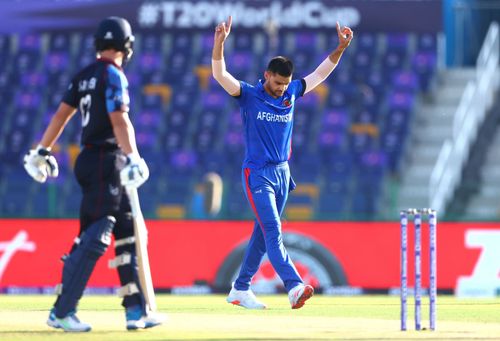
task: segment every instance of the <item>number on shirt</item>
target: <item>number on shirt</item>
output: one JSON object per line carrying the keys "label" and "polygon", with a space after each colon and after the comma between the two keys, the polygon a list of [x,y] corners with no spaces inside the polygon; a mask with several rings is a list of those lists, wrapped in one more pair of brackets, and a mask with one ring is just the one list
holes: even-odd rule
{"label": "number on shirt", "polygon": [[90,118],[91,97],[91,96],[92,95],[88,94],[81,98],[79,107],[82,115],[82,127],[86,127],[88,125]]}

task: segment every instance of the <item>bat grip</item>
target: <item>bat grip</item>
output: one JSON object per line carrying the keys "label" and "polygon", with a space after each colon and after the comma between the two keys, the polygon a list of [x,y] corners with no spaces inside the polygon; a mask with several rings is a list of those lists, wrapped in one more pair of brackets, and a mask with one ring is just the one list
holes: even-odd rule
{"label": "bat grip", "polygon": [[126,191],[129,198],[132,212],[132,216],[135,217],[139,216],[141,214],[141,210],[139,198],[137,188],[133,187],[126,187]]}

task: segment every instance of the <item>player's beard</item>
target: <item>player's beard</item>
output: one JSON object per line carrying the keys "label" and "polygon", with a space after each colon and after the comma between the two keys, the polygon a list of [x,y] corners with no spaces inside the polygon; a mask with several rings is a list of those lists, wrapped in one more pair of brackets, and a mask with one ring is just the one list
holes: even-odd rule
{"label": "player's beard", "polygon": [[274,96],[278,98],[279,97],[283,96],[284,92],[285,91],[276,90],[272,92]]}

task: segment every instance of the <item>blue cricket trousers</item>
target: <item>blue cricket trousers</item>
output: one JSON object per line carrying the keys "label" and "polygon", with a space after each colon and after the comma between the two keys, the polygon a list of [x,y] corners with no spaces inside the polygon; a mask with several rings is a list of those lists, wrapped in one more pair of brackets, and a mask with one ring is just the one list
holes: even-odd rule
{"label": "blue cricket trousers", "polygon": [[238,290],[248,290],[252,279],[259,267],[263,257],[266,252],[273,267],[282,280],[287,291],[303,282],[287,252],[283,244],[280,218],[285,206],[289,191],[294,189],[295,185],[291,177],[288,162],[278,164],[268,165],[259,169],[244,168],[242,173],[244,190],[248,200],[256,217],[253,233],[247,247],[239,275],[235,282],[234,287]]}

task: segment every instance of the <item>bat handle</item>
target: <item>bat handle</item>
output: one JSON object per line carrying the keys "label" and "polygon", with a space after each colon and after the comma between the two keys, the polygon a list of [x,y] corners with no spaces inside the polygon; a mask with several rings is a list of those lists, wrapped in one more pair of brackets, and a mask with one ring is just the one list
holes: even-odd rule
{"label": "bat handle", "polygon": [[133,187],[126,187],[126,191],[129,198],[132,212],[132,216],[135,217],[139,216],[141,214],[141,210],[139,198],[137,188]]}

